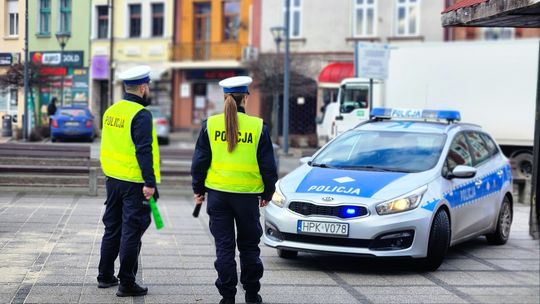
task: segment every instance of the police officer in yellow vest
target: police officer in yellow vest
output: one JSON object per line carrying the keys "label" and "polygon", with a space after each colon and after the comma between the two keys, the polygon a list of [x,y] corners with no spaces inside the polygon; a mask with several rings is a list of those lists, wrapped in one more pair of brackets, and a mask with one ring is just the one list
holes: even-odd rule
{"label": "police officer in yellow vest", "polygon": [[[246,293],[245,298],[246,303],[263,303],[259,294],[260,283],[263,273],[263,266],[260,256],[259,242],[263,231],[259,221],[260,214],[259,208],[267,205],[274,193],[277,176],[272,144],[268,130],[262,119],[245,114],[245,106],[249,95],[248,86],[253,80],[248,76],[238,76],[223,80],[219,83],[224,89],[225,96],[224,113],[210,117],[203,123],[194,154],[191,171],[196,204],[201,204],[208,192],[207,212],[210,219],[210,230],[215,240],[216,254],[215,268],[219,274],[215,284],[223,298],[219,304],[235,303],[236,287],[238,281],[235,257],[236,243],[240,254],[241,282]],[[235,237],[235,224],[237,233]]]}
{"label": "police officer in yellow vest", "polygon": [[[156,183],[160,183],[160,158],[156,133],[151,113],[145,108],[148,104],[150,67],[144,66],[138,66],[121,73],[120,78],[124,81],[125,91],[124,98],[107,109],[103,117],[103,121],[100,158],[102,168],[106,176],[106,188],[107,192],[106,209],[103,218],[105,230],[101,246],[101,257],[99,265],[98,288],[106,288],[118,285],[118,278],[121,282],[116,295],[121,297],[146,295],[148,289],[137,284],[135,279],[138,268],[138,257],[141,247],[141,238],[151,222],[150,213],[150,208],[146,201],[151,197],[158,198]],[[117,279],[114,274],[114,262],[119,255],[120,261],[120,267]]]}

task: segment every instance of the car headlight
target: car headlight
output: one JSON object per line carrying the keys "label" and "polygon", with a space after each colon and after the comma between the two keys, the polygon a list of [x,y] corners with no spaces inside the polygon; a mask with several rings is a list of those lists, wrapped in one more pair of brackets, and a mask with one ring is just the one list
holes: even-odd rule
{"label": "car headlight", "polygon": [[384,215],[398,213],[408,211],[417,208],[421,200],[423,195],[427,191],[427,186],[423,186],[423,187],[415,191],[401,197],[385,202],[381,203],[376,206],[376,210],[379,215]]}
{"label": "car headlight", "polygon": [[276,186],[276,190],[273,195],[271,201],[273,203],[277,206],[283,208],[285,204],[286,200],[285,196],[282,194],[279,188],[279,183],[277,183]]}

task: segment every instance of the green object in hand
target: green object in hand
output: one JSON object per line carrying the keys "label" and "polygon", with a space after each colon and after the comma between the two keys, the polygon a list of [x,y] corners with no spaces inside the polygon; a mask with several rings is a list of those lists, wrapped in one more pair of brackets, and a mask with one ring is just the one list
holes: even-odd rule
{"label": "green object in hand", "polygon": [[157,230],[162,229],[164,226],[164,224],[156,202],[153,196],[149,199],[149,203],[154,220],[156,227]]}

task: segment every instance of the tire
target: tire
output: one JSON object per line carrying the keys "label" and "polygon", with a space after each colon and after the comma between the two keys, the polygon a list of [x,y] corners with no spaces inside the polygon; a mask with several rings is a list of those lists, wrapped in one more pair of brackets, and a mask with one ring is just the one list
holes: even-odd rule
{"label": "tire", "polygon": [[55,143],[56,142],[58,141],[57,138],[53,137],[51,137],[51,142]]}
{"label": "tire", "polygon": [[510,230],[513,218],[513,212],[511,204],[509,198],[505,196],[501,205],[500,211],[498,216],[496,230],[492,233],[486,235],[487,243],[494,245],[502,245],[506,243],[509,238]]}
{"label": "tire", "polygon": [[517,169],[513,170],[515,180],[516,179],[525,179],[530,180],[532,176],[533,160],[533,155],[530,153],[524,152],[526,153],[521,153],[511,158],[512,162],[515,164],[516,168]]}
{"label": "tire", "polygon": [[167,137],[162,139],[164,140],[162,141],[163,145],[169,145],[170,141],[171,140]]}
{"label": "tire", "polygon": [[287,259],[293,259],[297,257],[298,255],[298,251],[295,251],[283,249],[277,249],[277,253],[280,258]]}
{"label": "tire", "polygon": [[448,214],[446,210],[440,209],[435,216],[431,227],[430,232],[427,257],[420,260],[420,267],[426,271],[436,271],[442,263],[449,247],[450,239],[450,222]]}

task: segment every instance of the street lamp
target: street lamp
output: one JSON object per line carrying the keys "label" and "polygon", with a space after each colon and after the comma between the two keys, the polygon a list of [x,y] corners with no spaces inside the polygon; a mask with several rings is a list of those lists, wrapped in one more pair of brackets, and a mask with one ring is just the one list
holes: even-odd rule
{"label": "street lamp", "polygon": [[[57,32],[56,34],[56,38],[61,48],[61,54],[60,63],[63,67],[63,57],[64,49],[70,37],[70,32],[66,32],[64,31],[62,32]],[[62,74],[61,81],[61,96],[60,105],[63,106],[64,104],[64,74]]]}
{"label": "street lamp", "polygon": [[[278,134],[279,106],[279,92],[277,87],[279,82],[277,81],[277,77],[275,77],[275,84],[273,96],[274,96],[273,104],[272,125],[272,137],[276,143],[279,136]],[[280,43],[282,42],[284,33],[285,31],[284,27],[280,26],[275,26],[270,28],[273,37],[276,44],[276,59],[279,55],[280,49]]]}

